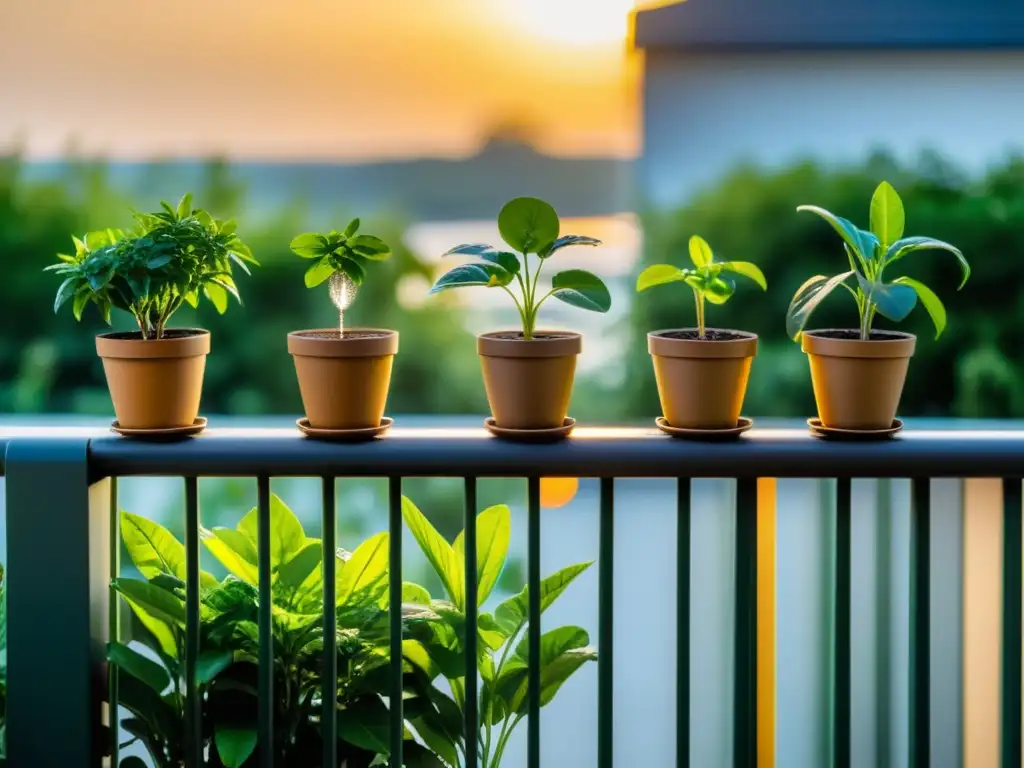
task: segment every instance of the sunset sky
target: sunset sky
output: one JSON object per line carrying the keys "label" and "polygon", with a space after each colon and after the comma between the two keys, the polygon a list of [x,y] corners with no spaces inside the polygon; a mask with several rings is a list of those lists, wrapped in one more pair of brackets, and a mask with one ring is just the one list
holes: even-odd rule
{"label": "sunset sky", "polygon": [[635,70],[626,53],[627,18],[633,0],[94,0],[9,0],[0,3],[0,146],[17,141],[34,157],[60,156],[72,145],[80,152],[128,158],[224,153],[241,158],[368,160],[389,157],[472,154],[491,127],[508,121],[530,125],[542,150],[561,155],[633,156],[637,150]]}

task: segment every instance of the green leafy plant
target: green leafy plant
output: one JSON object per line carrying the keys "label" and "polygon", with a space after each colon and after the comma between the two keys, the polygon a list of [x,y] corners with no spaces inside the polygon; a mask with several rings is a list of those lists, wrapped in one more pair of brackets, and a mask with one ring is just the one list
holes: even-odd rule
{"label": "green leafy plant", "polygon": [[368,262],[387,259],[391,254],[391,248],[380,238],[365,234],[357,234],[361,221],[357,218],[351,221],[343,232],[332,230],[327,233],[306,233],[296,236],[290,243],[291,250],[302,258],[317,260],[305,273],[305,286],[312,288],[324,282],[337,272],[349,277],[357,286],[362,284],[366,274],[365,267]]}
{"label": "green leafy plant", "polygon": [[[482,262],[457,266],[439,278],[429,293],[436,293],[453,288],[473,286],[499,287],[512,297],[521,318],[523,338],[534,338],[538,311],[547,298],[554,297],[575,307],[605,313],[611,308],[611,296],[603,281],[591,272],[578,269],[564,270],[554,275],[548,292],[538,298],[538,286],[540,274],[548,259],[564,248],[577,245],[596,246],[601,244],[599,240],[590,237],[574,235],[560,236],[560,219],[551,204],[535,198],[524,197],[512,200],[503,207],[498,217],[498,227],[502,238],[515,252],[500,250],[485,244],[459,245],[443,255],[464,255],[478,257]],[[539,260],[531,273],[530,254],[535,254]],[[520,295],[516,295],[509,287],[514,281],[518,283]]]}
{"label": "green leafy plant", "polygon": [[[142,630],[134,644],[109,643],[108,660],[120,670],[119,704],[132,714],[120,724],[132,737],[121,746],[140,741],[158,768],[179,768],[184,758],[185,549],[165,528],[145,518],[121,512],[121,530],[126,549],[143,579],[115,579],[114,586],[130,607]],[[200,529],[203,544],[230,573],[223,581],[201,571],[200,653],[195,667],[203,710],[201,739],[209,755],[207,765],[232,768],[256,766],[259,638],[258,621],[257,511],[253,508],[235,528]],[[321,730],[323,667],[322,542],[306,536],[300,522],[279,497],[270,497],[272,626],[274,648],[275,760],[282,765],[320,765],[323,749]],[[338,696],[336,703],[339,765],[360,768],[383,764],[389,754],[388,675],[388,533],[367,538],[354,552],[336,551],[336,592]],[[440,766],[433,753],[411,739],[406,745],[406,766],[424,768]],[[403,631],[410,634],[416,625],[440,619],[425,607],[403,606]],[[418,702],[411,708],[425,718],[439,717],[428,702]]]}
{"label": "green leafy plant", "polygon": [[[458,768],[464,764],[466,738],[478,738],[482,768],[498,768],[513,730],[528,713],[528,588],[500,603],[493,614],[482,611],[478,617],[478,669],[483,683],[480,693],[480,732],[474,735],[464,733],[462,715],[465,705],[466,577],[464,567],[464,531],[450,545],[410,500],[403,499],[403,519],[444,586],[447,600],[432,599],[426,589],[412,585],[402,599],[420,604],[440,617],[440,621],[422,623],[412,629],[413,641],[405,641],[404,654],[412,666],[412,684],[435,706],[431,712],[409,718],[422,739],[449,767]],[[540,703],[547,706],[567,679],[586,663],[597,659],[597,651],[590,646],[588,633],[580,627],[562,626],[541,635]],[[481,606],[493,591],[505,562],[511,534],[510,510],[505,504],[484,509],[477,517],[477,602]],[[545,611],[592,562],[568,566],[541,581],[540,610]],[[445,677],[452,695],[448,697],[433,681]]]}
{"label": "green leafy plant", "polygon": [[680,281],[690,286],[693,292],[697,317],[698,334],[701,339],[706,338],[705,317],[705,300],[717,305],[723,304],[731,298],[736,288],[735,281],[721,273],[730,273],[745,276],[757,283],[763,290],[767,290],[767,283],[761,270],[753,263],[736,261],[715,262],[712,250],[706,241],[695,234],[689,241],[689,255],[695,269],[680,268],[667,264],[655,264],[642,271],[638,278],[636,288],[638,292],[659,285]]}
{"label": "green leafy plant", "polygon": [[[927,237],[904,237],[905,211],[899,195],[889,183],[883,181],[874,192],[870,207],[870,231],[861,230],[848,220],[815,206],[799,206],[797,210],[811,212],[826,220],[842,238],[851,270],[831,277],[817,275],[809,279],[796,291],[787,313],[787,332],[794,340],[798,339],[805,328],[811,314],[824,298],[839,286],[843,287],[856,302],[860,318],[859,327],[860,339],[869,340],[876,312],[897,323],[908,316],[920,299],[934,324],[937,339],[946,327],[946,310],[936,294],[922,283],[904,275],[886,283],[882,275],[886,268],[915,251],[935,249],[948,251],[956,257],[962,270],[961,289],[970,276],[970,268],[961,251],[949,243]],[[847,282],[852,277],[857,280],[852,288]]]}
{"label": "green leafy plant", "polygon": [[61,262],[44,268],[62,276],[64,280],[57,291],[54,312],[70,300],[75,318],[80,320],[84,309],[90,302],[95,304],[108,324],[112,307],[129,312],[135,319],[143,339],[161,339],[172,315],[184,304],[197,307],[201,296],[205,296],[222,315],[227,310],[229,294],[241,301],[232,274],[232,264],[249,273],[247,264],[257,264],[249,248],[238,237],[234,220],[219,221],[202,209],[193,208],[191,195],[186,193],[176,208],[163,201],[161,212],[134,214],[136,228],[127,231],[112,229],[90,232],[80,239],[74,236],[75,255],[57,254]]}

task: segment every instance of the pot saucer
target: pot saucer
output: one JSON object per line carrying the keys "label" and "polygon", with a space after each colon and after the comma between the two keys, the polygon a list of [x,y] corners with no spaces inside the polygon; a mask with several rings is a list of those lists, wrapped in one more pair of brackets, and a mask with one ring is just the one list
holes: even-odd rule
{"label": "pot saucer", "polygon": [[513,441],[528,443],[543,443],[559,441],[569,436],[575,425],[575,419],[566,416],[562,426],[556,428],[538,429],[518,429],[504,428],[497,426],[493,417],[488,417],[484,422],[485,427],[489,432],[497,437]]}
{"label": "pot saucer", "polygon": [[189,426],[155,429],[136,429],[122,428],[116,418],[111,425],[111,431],[125,437],[147,440],[161,440],[172,441],[199,434],[207,427],[207,419],[200,416]]}
{"label": "pot saucer", "polygon": [[812,436],[822,439],[828,440],[857,442],[858,441],[876,441],[890,439],[903,428],[903,421],[896,418],[890,428],[877,430],[859,430],[832,428],[823,426],[819,418],[812,418],[807,420]]}
{"label": "pot saucer", "polygon": [[389,417],[383,417],[380,424],[375,427],[352,429],[326,429],[310,427],[308,417],[296,420],[297,427],[308,437],[320,440],[339,442],[358,442],[371,440],[386,433],[393,423],[393,419]]}
{"label": "pot saucer", "polygon": [[665,418],[661,416],[656,418],[656,425],[662,431],[675,438],[707,442],[735,440],[743,433],[752,428],[753,420],[746,417],[740,417],[736,427],[721,429],[704,429],[672,427]]}

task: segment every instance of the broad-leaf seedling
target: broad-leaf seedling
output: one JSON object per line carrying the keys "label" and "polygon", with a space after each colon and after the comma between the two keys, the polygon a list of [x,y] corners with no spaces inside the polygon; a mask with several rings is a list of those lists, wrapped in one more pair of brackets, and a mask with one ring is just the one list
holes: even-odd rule
{"label": "broad-leaf seedling", "polygon": [[128,231],[112,229],[90,232],[81,239],[74,237],[75,255],[57,254],[61,262],[45,268],[66,278],[57,291],[54,311],[70,300],[75,318],[80,320],[85,306],[92,301],[109,324],[112,307],[129,312],[135,319],[144,340],[162,339],[169,319],[184,303],[196,308],[202,294],[223,314],[227,310],[229,294],[241,301],[232,274],[232,264],[249,273],[247,264],[257,264],[250,250],[235,232],[235,221],[218,221],[205,210],[192,208],[192,196],[186,193],[176,208],[163,201],[161,212],[134,214],[136,227]]}
{"label": "broad-leaf seedling", "polygon": [[[848,220],[816,206],[801,205],[797,210],[811,212],[826,220],[842,238],[851,269],[831,277],[816,275],[805,282],[796,292],[787,313],[787,332],[795,341],[803,334],[810,315],[826,296],[841,285],[856,302],[860,318],[859,333],[862,340],[870,339],[872,324],[877,312],[895,322],[902,321],[913,310],[919,298],[931,318],[938,338],[946,326],[946,310],[936,294],[922,283],[904,275],[888,282],[882,277],[885,269],[912,252],[930,249],[946,250],[956,256],[962,271],[961,289],[970,276],[970,268],[961,251],[949,243],[927,237],[903,237],[905,216],[903,204],[895,189],[884,180],[874,192],[870,207],[870,231],[861,230]],[[852,287],[846,281],[855,276],[856,282]]]}
{"label": "broad-leaf seedling", "polygon": [[705,300],[718,306],[729,300],[735,292],[736,286],[728,273],[744,276],[754,281],[764,290],[768,289],[766,280],[761,270],[754,263],[738,261],[716,262],[710,245],[701,236],[693,235],[689,241],[689,253],[694,269],[680,268],[667,264],[658,264],[648,267],[639,275],[636,288],[638,292],[659,285],[680,281],[690,286],[694,294],[699,339],[706,339],[705,312]]}
{"label": "broad-leaf seedling", "polygon": [[[558,272],[552,278],[550,290],[538,297],[539,276],[548,259],[564,248],[577,245],[596,246],[601,244],[599,240],[590,237],[574,235],[560,236],[560,220],[551,204],[535,198],[516,198],[504,206],[498,217],[498,227],[502,238],[515,252],[501,250],[485,244],[470,244],[457,246],[443,255],[464,255],[478,257],[484,263],[471,263],[457,266],[438,279],[430,293],[466,286],[500,287],[512,297],[521,318],[523,339],[534,339],[538,310],[547,298],[554,297],[575,307],[605,313],[611,308],[611,296],[603,281],[589,271],[574,269]],[[514,282],[519,284],[519,296],[508,287]],[[539,259],[531,271],[531,253]]]}

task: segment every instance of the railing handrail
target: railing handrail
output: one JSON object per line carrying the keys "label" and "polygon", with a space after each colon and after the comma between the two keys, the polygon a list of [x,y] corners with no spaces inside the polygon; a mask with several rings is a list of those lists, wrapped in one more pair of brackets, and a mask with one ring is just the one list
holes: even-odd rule
{"label": "railing handrail", "polygon": [[363,443],[335,443],[312,440],[289,428],[211,428],[199,437],[173,442],[147,442],[119,437],[93,428],[7,427],[0,430],[0,473],[7,445],[14,440],[53,440],[89,438],[89,460],[92,476],[321,476],[378,477],[392,476],[505,477],[554,476],[601,477],[867,477],[987,477],[1024,475],[1024,430],[907,430],[894,439],[881,442],[825,442],[810,436],[806,430],[756,428],[736,441],[724,443],[687,442],[671,438],[652,428],[577,428],[570,439],[552,444],[523,444],[494,439],[482,427],[393,428],[387,436]]}

